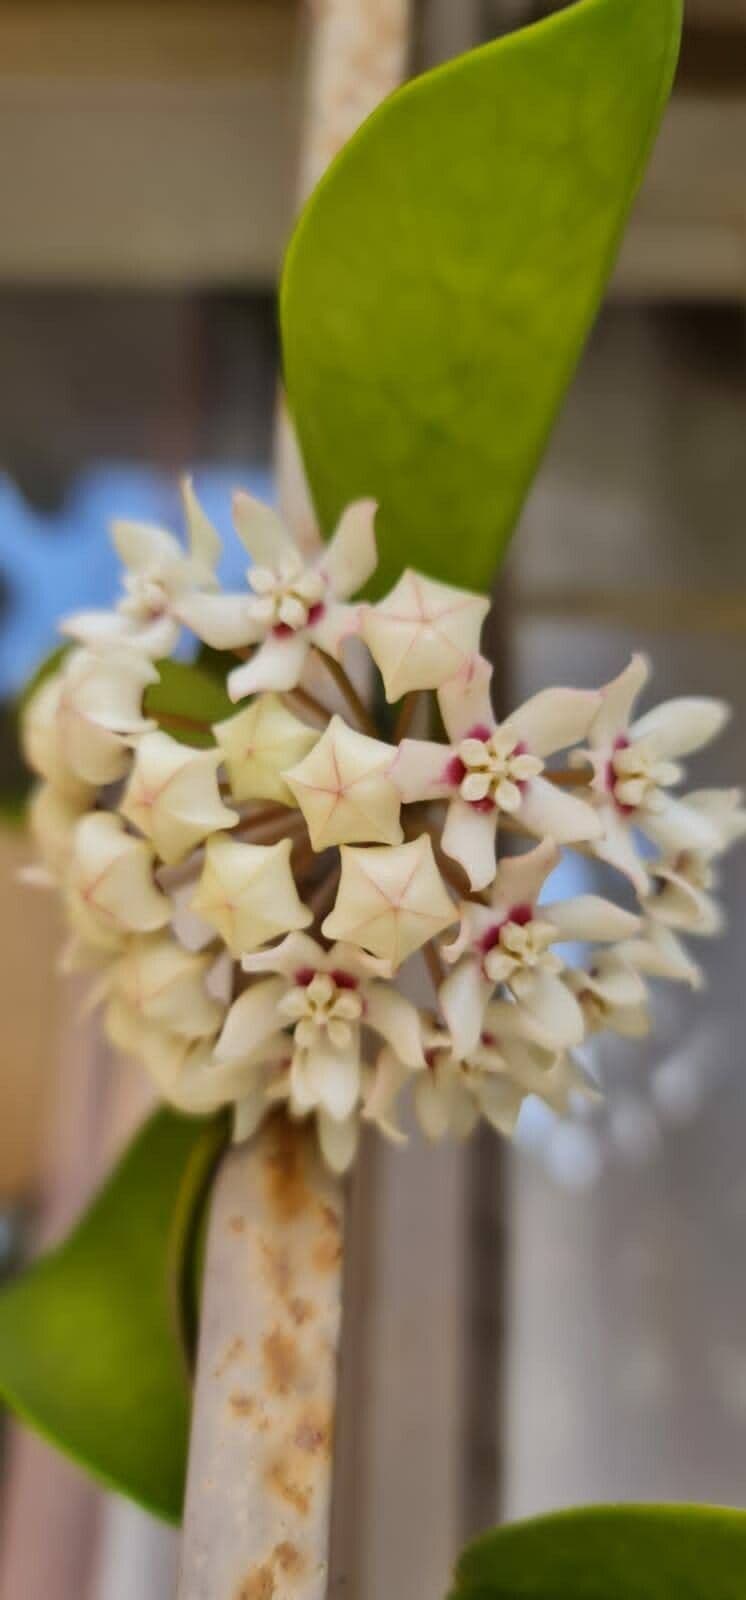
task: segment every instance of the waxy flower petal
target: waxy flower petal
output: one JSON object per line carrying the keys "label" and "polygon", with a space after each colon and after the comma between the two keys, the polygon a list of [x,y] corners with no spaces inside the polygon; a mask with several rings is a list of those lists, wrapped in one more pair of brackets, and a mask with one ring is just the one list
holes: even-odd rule
{"label": "waxy flower petal", "polygon": [[479,658],[468,663],[438,694],[448,734],[455,742],[447,747],[408,738],[403,741],[392,773],[405,801],[451,798],[443,836],[443,848],[465,871],[474,890],[483,889],[495,878],[495,842],[503,812],[531,832],[564,843],[587,841],[601,834],[601,824],[591,805],[541,776],[545,756],[586,733],[601,697],[584,691],[552,690],[536,696],[499,725],[494,718],[489,697],[490,668]]}
{"label": "waxy flower petal", "polygon": [[168,899],[156,886],[153,876],[154,853],[146,842],[128,833],[119,817],[109,813],[98,812],[85,815],[75,828],[69,880],[69,892],[73,906],[79,914],[76,925],[81,933],[95,943],[98,937],[117,950],[122,934],[152,932],[165,926],[171,918]]}
{"label": "waxy flower petal", "polygon": [[[646,870],[631,829],[639,828],[667,854],[687,849],[717,849],[717,827],[706,815],[668,792],[682,777],[682,770],[673,758],[684,756],[709,743],[722,729],[729,713],[723,702],[703,697],[681,698],[669,701],[633,721],[633,706],[650,673],[646,659],[636,655],[623,673],[602,691],[602,703],[589,732],[588,758],[593,768],[593,788],[604,833],[594,845],[595,854],[626,873],[642,896],[650,889]],[[577,751],[573,759],[581,763],[585,756]]]}
{"label": "waxy flower petal", "polygon": [[319,731],[303,722],[290,711],[276,694],[264,694],[234,716],[214,726],[213,732],[226,768],[233,798],[239,802],[262,799],[273,800],[289,806],[294,804],[293,794],[281,774],[303,760],[319,741]]}
{"label": "waxy flower petal", "polygon": [[121,813],[151,840],[158,855],[167,864],[178,862],[212,833],[233,826],[238,820],[238,814],[224,805],[220,797],[217,775],[221,760],[221,750],[196,751],[159,731],[146,734],[137,745],[133,770],[120,806]]}
{"label": "waxy flower petal", "polygon": [[62,681],[62,674],[58,672],[41,683],[23,709],[20,724],[21,746],[26,763],[34,773],[43,778],[74,804],[85,806],[95,793],[95,785],[86,783],[72,770],[58,724],[58,713]]}
{"label": "waxy flower petal", "polygon": [[584,1027],[579,1005],[564,981],[563,964],[552,949],[553,944],[571,939],[592,942],[631,938],[639,929],[641,920],[597,896],[580,896],[573,900],[546,905],[536,903],[544,884],[560,857],[554,842],[545,840],[533,850],[504,860],[498,869],[489,904],[462,902],[458,938],[443,949],[444,958],[457,967],[440,992],[441,1005],[459,1053],[469,1055],[479,1039],[488,998],[496,985],[506,985],[514,995],[536,1040],[548,1047],[570,1048],[582,1041]]}
{"label": "waxy flower petal", "polygon": [[35,789],[28,806],[28,821],[33,840],[50,882],[63,882],[72,856],[76,826],[88,807],[88,790],[85,798],[73,798],[64,790],[44,782]]}
{"label": "waxy flower petal", "polygon": [[383,676],[387,699],[393,702],[412,690],[437,688],[461,669],[467,659],[477,653],[482,625],[489,608],[489,600],[483,596],[447,586],[407,569],[384,601],[365,609],[361,624],[362,635]]}
{"label": "waxy flower petal", "polygon": [[228,675],[228,692],[234,701],[264,690],[288,691],[299,683],[311,644],[338,659],[344,639],[358,630],[358,608],[343,604],[356,587],[365,582],[375,566],[376,554],[373,527],[376,506],[372,501],[357,501],[347,508],[327,549],[308,562],[272,509],[242,493],[234,498],[234,515],[237,531],[256,563],[247,573],[250,596],[246,610],[256,629],[252,637],[263,642],[251,659]]}
{"label": "waxy flower petal", "polygon": [[323,1159],[332,1172],[341,1176],[349,1169],[355,1157],[359,1140],[359,1125],[357,1117],[352,1115],[341,1121],[332,1118],[322,1110],[318,1118],[318,1131],[320,1148]]}
{"label": "waxy flower petal", "polygon": [[643,1038],[651,1029],[646,986],[642,976],[612,950],[597,957],[591,970],[572,969],[567,975],[566,981],[580,1004],[587,1032],[590,1036],[604,1029],[628,1038]]}
{"label": "waxy flower petal", "polygon": [[112,973],[112,983],[127,1005],[146,1020],[161,1025],[177,1035],[190,1040],[214,1036],[221,1026],[224,1009],[207,991],[206,980],[213,958],[194,954],[184,949],[167,933],[131,938],[125,951],[116,963]]}
{"label": "waxy flower petal", "polygon": [[701,989],[704,981],[701,970],[689,956],[682,942],[671,929],[649,915],[643,921],[639,935],[620,944],[617,951],[619,958],[644,975],[688,983],[694,989]]}
{"label": "waxy flower petal", "polygon": [[362,499],[351,504],[343,511],[333,536],[319,558],[319,569],[335,597],[345,599],[359,592],[375,571],[378,559],[374,525],[377,505],[373,499]]}
{"label": "waxy flower petal", "polygon": [[182,482],[182,496],[188,532],[188,551],[166,530],[148,524],[126,521],[115,522],[111,538],[125,567],[124,594],[116,610],[81,612],[64,619],[62,631],[95,649],[121,644],[153,660],[169,654],[176,644],[181,630],[179,603],[192,592],[216,587],[214,568],[221,551],[220,539],[198,501],[190,479]]}
{"label": "waxy flower petal", "polygon": [[71,650],[59,672],[40,687],[23,716],[24,740],[27,758],[34,769],[74,798],[85,793],[85,785],[93,787],[110,783],[123,776],[132,760],[128,743],[154,725],[142,716],[142,697],[147,686],[157,681],[158,675],[150,662],[126,649],[109,649],[105,655],[82,649]]}
{"label": "waxy flower petal", "polygon": [[718,842],[717,853],[721,853],[734,843],[746,836],[746,810],[742,791],[736,788],[729,789],[712,789],[690,792],[687,796],[687,805],[709,819],[714,825],[718,834]]}
{"label": "waxy flower petal", "polygon": [[191,903],[193,910],[218,931],[232,954],[237,958],[281,934],[307,926],[313,919],[312,914],[300,901],[291,867],[291,842],[285,839],[273,845],[255,845],[234,840],[223,834],[215,834],[208,840],[201,877]]}
{"label": "waxy flower petal", "polygon": [[674,929],[694,935],[709,936],[719,933],[724,925],[722,912],[711,892],[715,886],[715,872],[708,854],[696,852],[681,852],[670,863],[664,859],[653,864],[651,871],[653,882],[652,894],[647,903],[651,917]]}
{"label": "waxy flower petal", "polygon": [[675,758],[687,755],[707,745],[722,731],[730,716],[729,708],[724,702],[706,697],[682,697],[661,704],[637,720],[629,730],[632,741],[652,739],[660,758]]}
{"label": "waxy flower petal", "polygon": [[345,940],[391,962],[394,970],[411,954],[456,920],[457,912],[448,895],[435,862],[430,838],[425,834],[410,843],[389,848],[341,847],[342,875],[334,908],[323,924],[322,930],[328,938]]}
{"label": "waxy flower petal", "polygon": [[397,749],[348,727],[340,716],[334,716],[325,732],[302,761],[285,772],[284,777],[306,819],[313,848],[318,852],[334,845],[350,843],[380,843],[398,846],[404,837],[398,816],[401,802],[398,790],[390,775]]}

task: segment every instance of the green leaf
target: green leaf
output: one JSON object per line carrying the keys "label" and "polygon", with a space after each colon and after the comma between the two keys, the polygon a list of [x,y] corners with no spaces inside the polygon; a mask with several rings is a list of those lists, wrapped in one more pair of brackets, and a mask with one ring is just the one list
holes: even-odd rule
{"label": "green leaf", "polygon": [[625,1505],[572,1511],[500,1528],[469,1547],[461,1559],[449,1600],[742,1600],[746,1567],[746,1513],[709,1507]]}
{"label": "green leaf", "polygon": [[179,1336],[187,1333],[179,1303],[191,1279],[190,1253],[210,1175],[226,1136],[224,1120],[194,1121],[160,1110],[137,1137],[68,1240],[0,1294],[0,1394],[20,1416],[105,1483],[169,1520],[179,1520],[182,1503],[189,1421],[189,1383]]}
{"label": "green leaf", "polygon": [[236,708],[227,695],[224,682],[212,671],[200,666],[163,659],[155,664],[160,676],[159,682],[146,689],[144,700],[145,714],[158,720],[160,726],[174,738],[189,745],[206,748],[214,744],[210,726],[235,713]]}
{"label": "green leaf", "polygon": [[358,495],[376,496],[381,557],[375,592],[386,590],[408,563],[447,581],[478,587],[488,585],[512,530],[599,304],[670,88],[681,29],[681,0],[583,0],[549,19],[488,45],[406,85],[373,114],[332,165],[307,204],[290,245],[280,294],[285,380],[309,480],[323,529],[329,533],[343,505]]}

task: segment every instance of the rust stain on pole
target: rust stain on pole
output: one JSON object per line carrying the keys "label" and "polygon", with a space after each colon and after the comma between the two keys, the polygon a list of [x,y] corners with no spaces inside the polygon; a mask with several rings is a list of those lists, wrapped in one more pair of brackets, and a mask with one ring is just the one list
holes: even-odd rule
{"label": "rust stain on pole", "polygon": [[343,1250],[342,1187],[323,1168],[309,1133],[277,1117],[253,1144],[230,1152],[218,1174],[211,1206],[179,1592],[180,1600],[322,1600],[328,1588],[329,1529]]}

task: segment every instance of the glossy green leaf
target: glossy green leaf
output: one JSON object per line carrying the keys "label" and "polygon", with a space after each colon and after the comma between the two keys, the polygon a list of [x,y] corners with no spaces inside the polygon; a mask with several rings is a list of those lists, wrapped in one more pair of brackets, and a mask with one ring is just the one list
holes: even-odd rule
{"label": "glossy green leaf", "polygon": [[227,1133],[222,1119],[200,1123],[160,1110],[137,1137],[68,1240],[0,1293],[0,1394],[20,1416],[104,1482],[169,1520],[179,1520],[182,1502],[189,1421],[189,1386],[182,1341],[190,1336],[188,1303],[182,1312],[182,1300],[191,1288],[191,1249],[210,1175]]}
{"label": "glossy green leaf", "polygon": [[155,663],[160,676],[158,682],[147,689],[144,698],[144,710],[146,715],[157,719],[163,729],[179,741],[197,747],[208,747],[214,744],[210,725],[235,714],[236,708],[227,695],[224,681],[206,667],[164,659]]}
{"label": "glossy green leaf", "polygon": [[682,0],[583,0],[549,19],[486,46],[408,84],[380,107],[335,160],[306,206],[291,242],[282,285],[281,312],[286,385],[311,488],[327,534],[344,504],[360,494],[378,498],[381,558],[375,592],[388,588],[407,563],[448,581],[479,587],[488,585],[511,532],[600,301],[671,85],[680,36]]}
{"label": "glossy green leaf", "polygon": [[460,1561],[449,1600],[741,1600],[746,1588],[746,1513],[715,1508],[691,1506],[638,1506],[626,1505],[572,1511],[500,1528],[469,1547]]}

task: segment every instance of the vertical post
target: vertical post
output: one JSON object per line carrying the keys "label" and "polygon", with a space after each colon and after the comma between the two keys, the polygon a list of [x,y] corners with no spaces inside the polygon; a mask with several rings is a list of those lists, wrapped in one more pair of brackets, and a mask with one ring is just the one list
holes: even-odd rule
{"label": "vertical post", "polygon": [[340,1185],[323,1168],[311,1133],[277,1116],[250,1147],[233,1150],[222,1166],[211,1209],[203,1290],[200,1347],[182,1554],[179,1600],[265,1600],[291,1590],[309,1600],[326,1596],[337,1353],[341,1308],[343,1205]]}
{"label": "vertical post", "polygon": [[[504,1336],[503,1324],[506,1256],[504,1222],[507,1178],[505,1152],[492,1129],[481,1123],[472,1141],[467,1178],[467,1206],[465,1336],[463,1538],[472,1538],[497,1520],[502,1487],[500,1449]],[[507,715],[511,702],[507,619],[511,614],[508,582],[502,575],[492,589],[492,605],[483,636],[484,650],[493,667],[493,702],[498,721]]]}
{"label": "vertical post", "polygon": [[[363,121],[406,75],[410,45],[412,0],[307,0],[309,27],[306,100],[299,166],[299,199],[303,203],[331,161]],[[282,399],[278,409],[275,448],[279,505],[298,536],[310,547],[318,541],[318,531],[295,436]]]}
{"label": "vertical post", "polygon": [[[266,1600],[289,1591],[301,1600],[321,1600],[339,1584],[330,1571],[332,1468],[335,1451],[338,1348],[342,1306],[344,1213],[344,1187],[323,1169],[310,1135],[277,1117],[248,1145],[233,1151],[219,1170],[213,1192],[206,1253],[199,1352],[178,1595],[179,1600]],[[303,199],[360,122],[404,76],[408,52],[411,0],[311,0],[308,105],[301,152],[300,193]],[[276,458],[279,503],[298,534],[312,544],[318,535],[292,427],[282,405],[277,422]],[[355,1402],[348,1383],[341,1387],[348,1407]]]}

